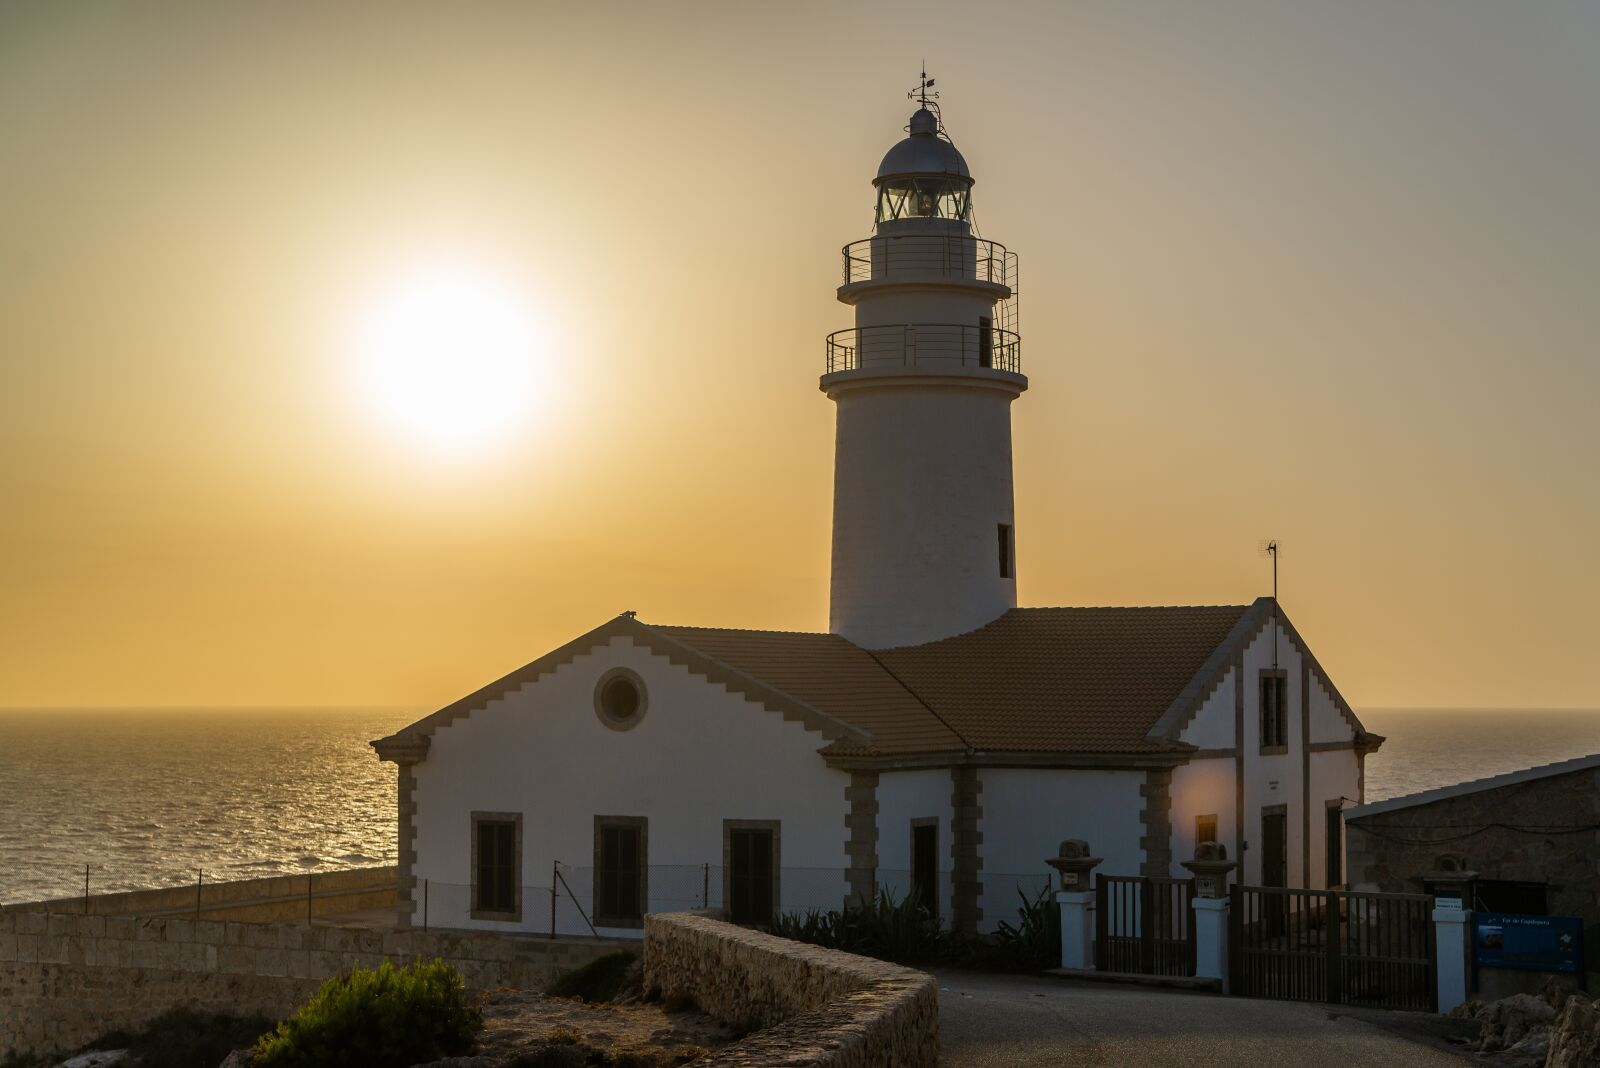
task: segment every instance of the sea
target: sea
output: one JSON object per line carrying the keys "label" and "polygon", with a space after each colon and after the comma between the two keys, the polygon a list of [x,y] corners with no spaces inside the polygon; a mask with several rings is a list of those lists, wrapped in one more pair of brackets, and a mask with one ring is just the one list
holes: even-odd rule
{"label": "sea", "polygon": [[[368,743],[416,719],[416,710],[0,710],[0,905],[83,893],[86,879],[91,893],[394,864],[396,769],[377,760]],[[1367,800],[1378,800],[1600,751],[1600,711],[1368,709],[1360,712],[1366,728],[1388,739],[1367,762]]]}

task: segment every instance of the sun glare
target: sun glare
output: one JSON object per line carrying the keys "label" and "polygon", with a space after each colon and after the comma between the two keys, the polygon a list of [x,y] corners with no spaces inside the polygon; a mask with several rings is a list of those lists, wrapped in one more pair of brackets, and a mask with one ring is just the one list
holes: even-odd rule
{"label": "sun glare", "polygon": [[355,348],[355,386],[372,413],[392,430],[433,451],[475,452],[514,435],[534,412],[535,375],[543,356],[526,298],[491,275],[461,267],[436,267],[398,279],[368,304],[357,325]]}

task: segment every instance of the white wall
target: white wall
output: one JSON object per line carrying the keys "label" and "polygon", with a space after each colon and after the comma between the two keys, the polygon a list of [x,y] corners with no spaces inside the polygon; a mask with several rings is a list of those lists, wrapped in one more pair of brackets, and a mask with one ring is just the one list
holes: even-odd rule
{"label": "white wall", "polygon": [[1310,691],[1311,741],[1315,743],[1352,740],[1353,729],[1334,703],[1327,689],[1313,670]]}
{"label": "white wall", "polygon": [[1235,760],[1229,757],[1195,760],[1174,769],[1171,784],[1172,855],[1171,876],[1185,879],[1191,874],[1180,862],[1193,859],[1196,842],[1196,817],[1203,814],[1216,814],[1218,841],[1226,846],[1230,858],[1238,857],[1238,843],[1235,830],[1236,774]]}
{"label": "white wall", "polygon": [[[1016,606],[1016,573],[1000,574],[998,526],[1014,524],[1010,408],[1018,387],[975,379],[967,386],[929,384],[926,376],[909,374],[867,388],[866,380],[832,383],[828,392],[837,404],[829,629],[871,649],[931,641],[976,629]],[[1013,559],[1021,558],[1028,532],[1013,532]]]}
{"label": "white wall", "polygon": [[[1259,671],[1272,666],[1272,630],[1268,627],[1246,648],[1244,656],[1244,715],[1242,749],[1245,760],[1244,832],[1249,848],[1243,851],[1240,880],[1259,885],[1262,871],[1261,809],[1267,805],[1287,805],[1287,884],[1320,888],[1325,884],[1323,845],[1324,800],[1340,796],[1356,797],[1358,789],[1356,760],[1348,750],[1311,754],[1312,780],[1308,805],[1303,784],[1304,744],[1315,742],[1352,740],[1353,731],[1334,707],[1312,672],[1310,694],[1311,736],[1306,739],[1301,717],[1302,657],[1294,643],[1280,633],[1277,665],[1287,673],[1287,753],[1268,756],[1260,752]],[[1308,814],[1310,837],[1305,834]],[[1310,842],[1309,858],[1304,847]]]}
{"label": "white wall", "polygon": [[1207,699],[1191,721],[1179,734],[1180,741],[1205,749],[1225,749],[1234,746],[1234,709],[1236,680],[1231,669],[1216,689]]}
{"label": "white wall", "polygon": [[[525,890],[521,925],[469,920],[470,814],[473,810],[523,813],[522,881],[527,887],[549,888],[554,860],[580,868],[570,887],[587,911],[591,902],[595,815],[646,816],[650,909],[695,907],[709,863],[713,905],[720,899],[723,819],[780,820],[781,908],[836,907],[843,901],[848,774],[828,768],[815,751],[825,742],[821,735],[688,672],[621,637],[535,683],[435,732],[427,759],[416,767],[416,878],[429,880],[431,925],[546,931],[550,922],[548,893]],[[636,728],[620,732],[604,726],[594,712],[593,690],[601,673],[619,664],[640,673],[648,690],[648,709]],[[587,931],[570,906],[564,906],[558,927]]]}
{"label": "white wall", "polygon": [[1358,759],[1353,750],[1312,752],[1310,760],[1311,858],[1311,887],[1322,888],[1327,885],[1326,856],[1326,802],[1349,797],[1343,808],[1349,809],[1357,798],[1355,786],[1359,772]]}
{"label": "white wall", "polygon": [[937,869],[944,876],[936,904],[940,914],[948,921],[951,891],[948,875],[952,869],[951,847],[953,782],[949,768],[887,773],[880,774],[878,789],[878,881],[900,900],[910,891],[911,845],[911,820],[932,817],[938,818]]}
{"label": "white wall", "polygon": [[1108,874],[1137,875],[1144,855],[1140,849],[1143,771],[983,768],[979,772],[982,789],[979,798],[982,809],[979,877],[983,883],[981,930],[992,931],[1001,919],[1015,923],[1020,880],[1031,893],[1045,878],[1054,876],[1045,859],[1055,856],[1063,839],[1078,838],[1087,841],[1094,855],[1105,859],[1096,872]]}

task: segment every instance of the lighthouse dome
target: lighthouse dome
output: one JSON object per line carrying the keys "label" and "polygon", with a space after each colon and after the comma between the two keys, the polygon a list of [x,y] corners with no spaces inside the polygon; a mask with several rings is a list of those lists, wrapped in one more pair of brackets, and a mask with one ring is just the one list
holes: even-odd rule
{"label": "lighthouse dome", "polygon": [[878,170],[875,185],[891,177],[912,176],[951,176],[972,182],[971,174],[962,155],[951,142],[938,135],[938,121],[931,111],[922,107],[912,117],[908,127],[909,135],[892,147],[884,157]]}

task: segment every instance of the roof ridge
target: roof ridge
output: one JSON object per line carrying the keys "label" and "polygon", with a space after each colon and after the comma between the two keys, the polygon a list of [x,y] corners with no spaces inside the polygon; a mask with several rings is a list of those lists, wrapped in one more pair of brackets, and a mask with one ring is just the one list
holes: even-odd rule
{"label": "roof ridge", "polygon": [[843,639],[840,635],[826,631],[810,631],[761,628],[717,627],[671,624],[645,623],[645,625],[664,631],[687,631],[740,634],[774,634],[816,637],[832,637]]}

